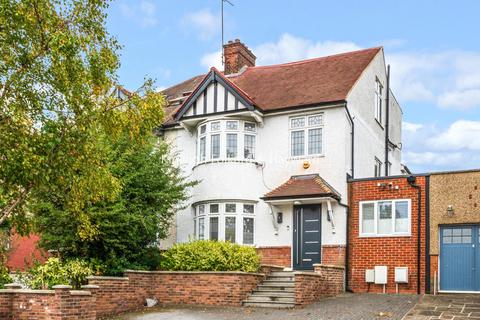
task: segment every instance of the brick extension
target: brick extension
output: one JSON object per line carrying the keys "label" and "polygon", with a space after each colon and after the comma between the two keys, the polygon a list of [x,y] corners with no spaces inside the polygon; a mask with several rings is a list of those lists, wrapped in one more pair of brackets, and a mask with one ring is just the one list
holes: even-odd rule
{"label": "brick extension", "polygon": [[[382,285],[369,284],[365,283],[365,270],[380,265],[388,266],[388,282],[386,289],[388,293],[395,293],[394,267],[409,267],[409,284],[399,284],[399,293],[417,293],[417,273],[420,272],[420,292],[425,293],[425,185],[426,179],[423,175],[416,178],[416,184],[422,188],[421,211],[421,238],[420,270],[417,269],[417,190],[408,184],[406,177],[383,179],[357,180],[349,183],[349,193],[351,208],[349,218],[349,266],[349,288],[354,292],[380,292],[384,289]],[[359,237],[359,202],[371,200],[391,200],[394,199],[411,199],[411,236]],[[389,182],[400,189],[388,188]],[[387,187],[378,187],[378,183],[386,183]]]}

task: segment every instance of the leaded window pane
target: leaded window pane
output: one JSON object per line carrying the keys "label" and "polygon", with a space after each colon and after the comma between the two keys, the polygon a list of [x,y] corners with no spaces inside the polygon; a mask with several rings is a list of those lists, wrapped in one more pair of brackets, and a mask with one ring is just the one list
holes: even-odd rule
{"label": "leaded window pane", "polygon": [[256,128],[256,125],[254,123],[246,122],[244,124],[244,131],[251,132],[255,132]]}
{"label": "leaded window pane", "polygon": [[299,156],[304,155],[304,149],[305,145],[304,140],[305,139],[304,135],[304,131],[292,131],[291,134],[291,148],[292,156]]}
{"label": "leaded window pane", "polygon": [[316,115],[312,116],[309,116],[308,119],[308,126],[318,126],[322,124],[322,116],[320,115]]}
{"label": "leaded window pane", "polygon": [[227,134],[227,148],[226,150],[227,158],[236,158],[237,156],[237,134]]}
{"label": "leaded window pane", "polygon": [[227,120],[226,125],[227,130],[238,130],[238,121],[228,121]]}
{"label": "leaded window pane", "polygon": [[235,213],[236,211],[236,205],[235,203],[231,204],[233,203],[227,203],[225,206],[225,211],[228,213]]}
{"label": "leaded window pane", "polygon": [[206,125],[202,125],[200,128],[200,134],[205,134],[206,130]]}
{"label": "leaded window pane", "polygon": [[254,242],[254,219],[252,218],[243,218],[243,243],[246,244],[253,244]]}
{"label": "leaded window pane", "polygon": [[209,229],[210,235],[209,239],[212,240],[218,240],[218,217],[210,217],[210,222]]}
{"label": "leaded window pane", "polygon": [[247,159],[255,159],[255,136],[251,135],[245,135],[244,138],[244,158]]}
{"label": "leaded window pane", "polygon": [[203,240],[205,235],[205,222],[204,218],[200,218],[198,219],[199,223],[199,226],[198,239]]}
{"label": "leaded window pane", "polygon": [[208,212],[213,213],[219,213],[219,204],[210,204],[209,209],[211,210]]}
{"label": "leaded window pane", "polygon": [[316,129],[309,129],[308,132],[308,154],[312,155],[313,154],[321,154],[322,152],[322,129],[318,128]]}
{"label": "leaded window pane", "polygon": [[305,118],[303,117],[299,118],[292,118],[291,121],[291,128],[295,129],[296,128],[303,128],[305,125]]}
{"label": "leaded window pane", "polygon": [[198,208],[198,214],[201,215],[205,214],[205,205],[199,205]]}
{"label": "leaded window pane", "polygon": [[206,137],[202,137],[201,139],[200,137],[199,154],[200,161],[204,161],[206,157]]}
{"label": "leaded window pane", "polygon": [[212,122],[211,125],[211,131],[219,131],[220,129],[220,122]]}
{"label": "leaded window pane", "polygon": [[243,213],[252,214],[254,213],[254,205],[252,204],[243,204]]}
{"label": "leaded window pane", "polygon": [[214,134],[216,135],[211,135],[211,157],[212,159],[216,159],[220,157],[220,135],[218,134]]}
{"label": "leaded window pane", "polygon": [[229,241],[230,242],[235,243],[236,239],[236,218],[234,217],[225,217],[225,241]]}

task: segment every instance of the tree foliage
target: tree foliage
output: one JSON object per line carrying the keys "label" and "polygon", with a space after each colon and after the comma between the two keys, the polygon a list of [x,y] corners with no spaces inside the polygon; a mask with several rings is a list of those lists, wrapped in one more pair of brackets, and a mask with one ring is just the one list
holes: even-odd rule
{"label": "tree foliage", "polygon": [[51,194],[49,200],[35,207],[37,229],[42,235],[41,246],[47,249],[58,250],[62,258],[67,259],[74,257],[89,259],[103,265],[107,274],[119,274],[126,268],[144,268],[151,269],[158,266],[159,253],[157,247],[158,241],[166,236],[174,213],[178,207],[188,196],[188,188],[196,182],[187,182],[176,165],[166,144],[159,142],[153,137],[145,144],[132,144],[125,139],[112,145],[109,162],[112,175],[123,186],[119,195],[115,200],[98,201],[85,207],[83,213],[95,231],[91,237],[86,237],[83,231],[83,219],[75,218],[69,210],[68,201],[61,193]]}
{"label": "tree foliage", "polygon": [[139,90],[120,99],[111,92],[117,81],[116,74],[119,64],[118,52],[120,47],[116,40],[108,34],[105,25],[107,1],[98,0],[0,0],[0,225],[8,219],[20,222],[32,211],[28,206],[47,198],[51,199],[50,194],[61,195],[62,209],[75,217],[71,219],[83,225],[83,231],[87,238],[95,235],[95,228],[89,228],[94,224],[89,219],[94,216],[83,213],[92,203],[113,201],[122,191],[122,184],[110,168],[110,150],[103,137],[115,142],[118,138],[141,142],[163,118],[164,99],[153,90],[151,81],[147,80]]}

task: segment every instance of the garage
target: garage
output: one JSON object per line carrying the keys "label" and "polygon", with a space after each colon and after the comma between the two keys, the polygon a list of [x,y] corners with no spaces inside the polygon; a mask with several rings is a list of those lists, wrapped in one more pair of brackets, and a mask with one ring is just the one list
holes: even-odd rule
{"label": "garage", "polygon": [[440,228],[440,275],[440,291],[463,292],[469,292],[480,291],[480,240],[479,225],[456,225],[454,226],[444,226]]}

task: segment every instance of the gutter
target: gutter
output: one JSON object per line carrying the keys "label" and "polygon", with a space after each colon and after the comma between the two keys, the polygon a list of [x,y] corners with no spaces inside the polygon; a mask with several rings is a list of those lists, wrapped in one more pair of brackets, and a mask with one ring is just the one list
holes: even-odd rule
{"label": "gutter", "polygon": [[389,165],[388,167],[389,159],[389,117],[390,95],[390,65],[388,65],[387,68],[387,73],[386,94],[386,114],[385,135],[385,176],[389,176]]}
{"label": "gutter", "polygon": [[412,187],[416,189],[417,189],[417,294],[420,294],[421,289],[420,291],[421,285],[420,287],[421,275],[421,187],[415,183],[416,181],[416,177],[414,176],[409,176],[408,178],[407,176],[407,181],[410,185]]}

